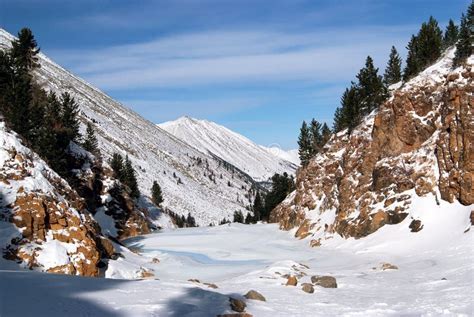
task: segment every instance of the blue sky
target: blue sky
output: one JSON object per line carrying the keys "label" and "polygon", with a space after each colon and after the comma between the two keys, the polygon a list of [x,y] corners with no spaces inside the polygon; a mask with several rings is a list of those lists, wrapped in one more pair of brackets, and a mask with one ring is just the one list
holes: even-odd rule
{"label": "blue sky", "polygon": [[402,56],[406,56],[405,47],[412,33],[416,33],[421,23],[433,15],[443,28],[451,17],[457,22],[462,12],[466,10],[470,0],[410,0],[392,1],[370,0],[350,1],[260,0],[194,0],[145,1],[93,0],[89,1],[49,0],[38,1],[0,0],[0,26],[13,34],[26,25],[32,29],[43,52],[60,64],[150,120],[157,123],[187,115],[220,123],[263,145],[277,144],[286,149],[295,148],[301,122],[313,118],[332,124],[333,112],[339,103],[340,95],[363,65],[367,55],[371,55],[383,74],[391,45],[395,45]]}

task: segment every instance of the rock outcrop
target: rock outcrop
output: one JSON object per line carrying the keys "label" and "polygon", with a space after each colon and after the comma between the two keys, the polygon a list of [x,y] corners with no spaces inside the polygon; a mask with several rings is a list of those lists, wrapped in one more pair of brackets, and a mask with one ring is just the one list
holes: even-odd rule
{"label": "rock outcrop", "polygon": [[[474,97],[474,73],[471,56],[468,65],[451,70],[453,51],[452,49],[441,60],[407,83],[392,91],[389,99],[370,115],[348,136],[346,131],[341,132],[331,138],[324,148],[306,167],[299,170],[296,179],[296,190],[271,212],[270,221],[279,223],[282,230],[296,229],[295,237],[302,238],[312,235],[311,246],[319,246],[322,241],[336,233],[342,236],[359,238],[371,234],[383,226],[402,222],[408,215],[413,202],[417,197],[430,197],[439,204],[440,200],[468,205],[474,204],[474,121],[473,117]],[[413,223],[413,231],[420,230],[423,226]]]}

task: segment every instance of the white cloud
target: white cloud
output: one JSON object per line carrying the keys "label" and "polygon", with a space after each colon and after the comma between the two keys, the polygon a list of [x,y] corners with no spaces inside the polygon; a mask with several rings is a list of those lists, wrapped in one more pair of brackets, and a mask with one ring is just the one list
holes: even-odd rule
{"label": "white cloud", "polygon": [[259,83],[302,80],[325,82],[349,81],[362,65],[367,55],[372,55],[379,64],[383,66],[393,43],[401,50],[415,26],[387,27],[372,27],[345,29],[321,29],[317,32],[305,33],[272,32],[266,31],[213,31],[183,34],[160,38],[152,41],[111,47],[95,50],[73,51],[56,51],[51,54],[71,69],[99,87],[107,89],[125,89],[163,87],[177,87],[231,83]]}

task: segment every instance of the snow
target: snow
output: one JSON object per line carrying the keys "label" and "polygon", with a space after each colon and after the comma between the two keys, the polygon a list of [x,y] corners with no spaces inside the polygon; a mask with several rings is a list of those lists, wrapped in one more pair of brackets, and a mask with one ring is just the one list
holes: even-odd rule
{"label": "snow", "polygon": [[96,214],[95,212],[94,219],[97,221],[101,228],[101,232],[105,235],[109,235],[113,237],[117,237],[118,235],[118,231],[116,227],[115,226],[115,221],[112,216],[106,215],[102,206],[101,208],[97,209]]}
{"label": "snow", "polygon": [[175,136],[184,142],[204,153],[211,153],[232,164],[249,175],[257,181],[266,181],[276,173],[283,173],[294,174],[296,170],[297,166],[291,161],[282,157],[284,155],[272,149],[263,147],[256,144],[247,138],[220,125],[206,120],[199,120],[185,116],[176,120],[159,124],[158,126]]}
{"label": "snow", "polygon": [[[310,248],[306,240],[296,240],[290,232],[280,231],[276,225],[261,224],[249,225],[232,224],[215,227],[168,230],[128,240],[127,245],[139,251],[140,255],[119,248],[124,257],[110,262],[107,276],[122,280],[82,278],[20,271],[0,270],[0,294],[7,305],[0,306],[0,315],[13,316],[47,315],[51,316],[76,315],[103,316],[212,316],[229,311],[228,296],[240,297],[252,288],[266,296],[267,302],[247,300],[247,311],[255,316],[351,316],[450,315],[467,316],[472,313],[473,273],[472,230],[464,232],[469,226],[468,215],[469,207],[449,204],[439,206],[426,204],[422,199],[412,212],[423,219],[424,229],[417,233],[410,233],[407,219],[401,225],[385,226],[371,236],[358,240],[335,237],[319,248]],[[280,275],[306,273],[298,283],[309,282],[311,276],[329,274],[337,279],[338,289],[328,289],[317,287],[314,294],[303,293],[300,286],[294,287],[284,286],[286,280]],[[143,280],[123,280],[137,278],[142,270],[152,271],[156,277]],[[388,262],[398,266],[398,270],[381,271],[381,262]],[[216,283],[217,289],[208,288],[203,282]],[[192,278],[199,279],[202,283],[188,282]],[[36,305],[23,305],[25,299]],[[160,263],[152,263],[152,258],[158,258]]]}
{"label": "snow", "polygon": [[274,155],[275,155],[280,158],[290,162],[298,166],[300,166],[301,162],[300,161],[298,149],[285,150],[281,149],[278,145],[274,145],[269,147],[260,146],[264,149]]}

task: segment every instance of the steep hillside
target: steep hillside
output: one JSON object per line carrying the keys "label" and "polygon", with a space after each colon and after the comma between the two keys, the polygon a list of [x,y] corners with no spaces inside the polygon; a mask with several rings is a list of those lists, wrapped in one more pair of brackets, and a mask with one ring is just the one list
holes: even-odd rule
{"label": "steep hillside", "polygon": [[299,156],[298,149],[294,149],[285,151],[278,146],[276,145],[274,146],[267,147],[263,146],[259,146],[273,155],[275,155],[281,158],[282,159],[290,162],[298,166],[301,164]]}
{"label": "steep hillside", "polygon": [[3,251],[3,257],[16,261],[25,267],[49,272],[93,276],[99,276],[99,261],[111,258],[115,252],[112,243],[101,233],[101,229],[90,213],[85,209],[86,203],[69,185],[53,171],[34,153],[24,146],[15,133],[6,131],[4,123],[0,121],[0,232],[0,246]]}
{"label": "steep hillside", "polygon": [[473,56],[469,60],[467,66],[452,70],[452,58],[454,54],[453,49],[446,53],[440,61],[392,92],[391,98],[362,122],[349,137],[345,130],[333,137],[325,147],[323,153],[317,155],[308,165],[297,172],[297,189],[271,213],[271,221],[279,222],[282,229],[298,228],[295,235],[301,238],[311,236],[311,245],[316,246],[337,234],[342,236],[359,238],[374,232],[384,225],[397,224],[413,231],[429,230],[430,219],[439,211],[456,209],[458,216],[451,221],[468,220],[474,201],[474,122],[473,112],[474,100],[473,94],[474,88]]}
{"label": "steep hillside", "polygon": [[[176,138],[147,120],[112,99],[97,89],[63,69],[44,55],[39,53],[40,69],[36,71],[36,78],[44,88],[59,93],[68,90],[80,106],[80,118],[83,130],[87,122],[93,122],[104,159],[109,159],[114,152],[128,154],[137,171],[139,187],[142,193],[149,195],[153,181],[158,181],[163,191],[164,201],[163,206],[178,214],[186,215],[191,212],[199,225],[206,225],[212,222],[216,223],[224,217],[229,218],[237,209],[247,213],[245,208],[251,202],[254,194],[251,190],[253,183],[252,178],[231,164],[211,155],[203,153]],[[14,37],[0,28],[0,48],[8,47]]]}
{"label": "steep hillside", "polygon": [[182,117],[174,121],[170,121],[157,125],[172,134],[184,142],[194,147],[204,153],[211,153],[234,165],[249,175],[257,181],[267,181],[275,173],[283,173],[294,174],[296,169],[295,165],[274,154],[270,151],[261,147],[243,136],[213,122],[195,119],[188,117]]}

